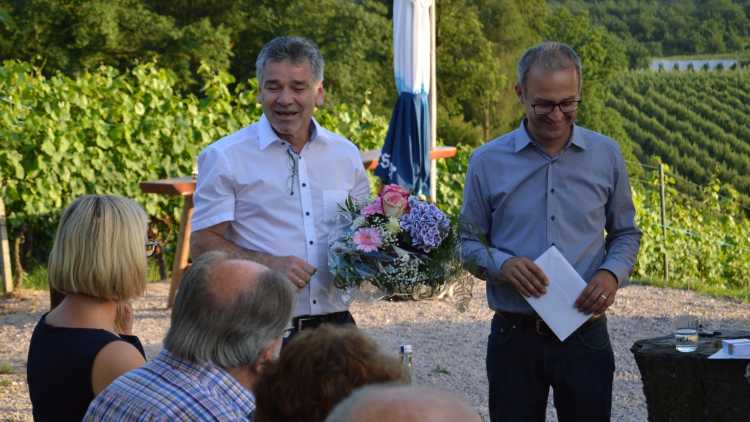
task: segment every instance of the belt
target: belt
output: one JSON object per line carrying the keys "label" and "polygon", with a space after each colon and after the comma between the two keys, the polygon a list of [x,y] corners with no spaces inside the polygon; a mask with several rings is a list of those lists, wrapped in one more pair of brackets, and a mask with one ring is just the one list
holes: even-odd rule
{"label": "belt", "polygon": [[[514,328],[524,329],[539,335],[554,335],[554,333],[538,314],[527,314],[513,313],[499,310],[495,310],[495,315],[510,321],[514,324]],[[606,319],[606,313],[594,315],[581,325],[578,329],[582,329],[594,324],[597,321],[601,319]]]}
{"label": "belt", "polygon": [[352,319],[351,314],[347,311],[342,311],[333,313],[318,315],[308,315],[293,317],[291,323],[293,331],[301,331],[305,329],[315,328],[324,323],[342,324],[351,323]]}

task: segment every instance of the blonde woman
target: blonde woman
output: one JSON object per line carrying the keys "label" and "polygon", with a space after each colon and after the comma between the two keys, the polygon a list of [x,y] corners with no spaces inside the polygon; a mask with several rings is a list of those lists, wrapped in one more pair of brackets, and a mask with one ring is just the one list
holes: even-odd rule
{"label": "blonde woman", "polygon": [[32,335],[28,356],[27,377],[35,421],[60,420],[81,420],[94,397],[120,375],[145,363],[145,354],[138,338],[128,334],[132,323],[132,312],[128,304],[130,299],[141,295],[145,289],[148,250],[151,243],[146,240],[147,218],[142,208],[132,200],[116,196],[88,195],[77,199],[63,212],[49,259],[48,277],[50,288],[63,294],[64,298],[54,309],[42,316]]}

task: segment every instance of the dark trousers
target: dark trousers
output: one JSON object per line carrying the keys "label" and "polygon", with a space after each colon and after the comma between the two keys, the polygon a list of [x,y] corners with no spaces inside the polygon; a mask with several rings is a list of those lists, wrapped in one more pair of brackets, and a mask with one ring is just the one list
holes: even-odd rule
{"label": "dark trousers", "polygon": [[602,422],[610,420],[614,366],[614,357],[607,330],[606,317],[587,323],[562,342],[548,329],[539,330],[529,318],[515,318],[496,314],[493,319],[488,343],[486,363],[489,382],[489,409],[491,422],[545,422],[549,387],[553,389],[554,402],[560,422]]}
{"label": "dark trousers", "polygon": [[295,335],[304,330],[313,329],[323,324],[346,325],[357,325],[353,317],[349,311],[343,311],[334,313],[310,316],[309,315],[296,317],[292,318],[292,327],[287,336],[283,340],[282,347],[286,345]]}

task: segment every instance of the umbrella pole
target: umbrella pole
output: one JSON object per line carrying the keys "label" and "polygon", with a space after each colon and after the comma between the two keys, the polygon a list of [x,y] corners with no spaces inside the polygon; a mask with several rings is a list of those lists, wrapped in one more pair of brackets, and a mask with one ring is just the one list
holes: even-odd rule
{"label": "umbrella pole", "polygon": [[[436,148],[437,130],[437,108],[436,69],[436,1],[430,6],[430,33],[431,39],[430,56],[430,86],[429,97],[430,125],[430,152]],[[428,158],[430,165],[430,199],[434,204],[437,200],[437,164],[436,160],[432,160]]]}

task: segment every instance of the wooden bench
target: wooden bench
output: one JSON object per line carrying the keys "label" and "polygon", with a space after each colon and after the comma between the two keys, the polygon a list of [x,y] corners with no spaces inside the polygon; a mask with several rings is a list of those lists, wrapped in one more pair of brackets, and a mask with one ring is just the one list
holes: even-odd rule
{"label": "wooden bench", "polygon": [[[193,210],[193,194],[195,190],[195,179],[189,176],[142,182],[138,185],[142,192],[173,196],[183,196],[183,208],[179,224],[179,230],[170,284],[167,306],[169,309],[173,306],[176,293],[183,275],[188,266],[191,232],[191,222]],[[362,160],[366,169],[373,170],[377,167],[380,150],[370,150],[361,152]],[[456,147],[438,147],[430,152],[430,160],[454,157],[456,153]]]}

